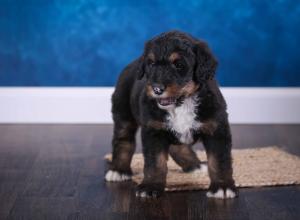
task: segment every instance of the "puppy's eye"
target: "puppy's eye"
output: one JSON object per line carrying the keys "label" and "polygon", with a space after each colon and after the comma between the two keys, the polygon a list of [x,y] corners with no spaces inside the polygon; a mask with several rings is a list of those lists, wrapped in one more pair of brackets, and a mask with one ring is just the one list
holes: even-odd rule
{"label": "puppy's eye", "polygon": [[176,69],[183,69],[184,68],[184,64],[180,62],[176,62],[172,64],[174,65]]}

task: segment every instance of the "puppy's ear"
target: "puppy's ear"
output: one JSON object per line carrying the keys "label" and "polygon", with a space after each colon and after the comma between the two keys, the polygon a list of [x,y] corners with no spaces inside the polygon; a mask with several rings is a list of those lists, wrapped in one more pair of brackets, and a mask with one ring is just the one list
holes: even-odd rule
{"label": "puppy's ear", "polygon": [[211,79],[213,79],[216,71],[217,65],[217,61],[206,43],[201,41],[197,41],[195,44],[195,48],[194,49],[196,57],[196,60],[194,72],[194,78],[196,82],[201,82]]}
{"label": "puppy's ear", "polygon": [[147,52],[149,49],[151,42],[151,40],[147,41],[146,42],[144,45],[144,51],[140,58],[139,58],[137,79],[140,80],[144,77],[145,73],[145,68],[146,56]]}
{"label": "puppy's ear", "polygon": [[144,55],[143,55],[139,58],[138,63],[137,78],[139,80],[141,80],[143,78],[145,70],[144,59]]}

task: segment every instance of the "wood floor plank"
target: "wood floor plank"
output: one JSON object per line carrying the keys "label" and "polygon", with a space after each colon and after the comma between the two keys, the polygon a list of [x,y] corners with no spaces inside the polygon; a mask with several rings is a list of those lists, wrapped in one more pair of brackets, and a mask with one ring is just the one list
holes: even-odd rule
{"label": "wood floor plank", "polygon": [[[112,220],[128,219],[132,220],[153,219],[187,220],[202,219],[239,219],[243,220],[278,219],[290,220],[295,219],[300,219],[300,186],[280,187],[267,187],[240,189],[240,198],[226,201],[205,198],[205,191],[177,192],[167,193],[157,201],[142,201],[134,196],[135,185],[131,182],[121,183],[105,183],[104,178],[106,167],[103,156],[111,151],[111,145],[112,125],[0,125],[0,219],[91,219]],[[289,152],[300,156],[300,149],[300,125],[232,125],[233,143],[233,148],[244,148],[276,145]],[[142,148],[138,139],[138,152]]]}
{"label": "wood floor plank", "polygon": [[35,163],[27,180],[27,185],[25,190],[22,196],[45,197],[71,197],[75,195],[76,191],[77,183],[79,176],[80,169],[82,162],[78,156],[72,152],[75,145],[64,144],[63,142],[48,142],[48,147],[43,147]]}
{"label": "wood floor plank", "polygon": [[37,197],[20,197],[11,211],[9,216],[6,218],[9,220],[17,220],[22,219],[35,220],[33,219],[40,220],[51,220],[55,219],[56,220],[75,219],[78,214],[76,201],[74,198],[58,197],[54,198],[44,197],[45,198]]}
{"label": "wood floor plank", "polygon": [[266,187],[262,189],[246,189],[243,191],[244,197],[245,197],[251,220],[276,220],[295,219],[299,219],[300,190],[300,186],[285,186],[283,187]]}
{"label": "wood floor plank", "polygon": [[3,126],[0,126],[0,219],[5,219],[8,215],[14,204],[19,195],[24,191],[26,185],[26,181],[40,150],[41,149],[36,147],[36,142],[40,138],[34,138],[34,131],[30,129],[24,129],[18,126],[7,125]]}

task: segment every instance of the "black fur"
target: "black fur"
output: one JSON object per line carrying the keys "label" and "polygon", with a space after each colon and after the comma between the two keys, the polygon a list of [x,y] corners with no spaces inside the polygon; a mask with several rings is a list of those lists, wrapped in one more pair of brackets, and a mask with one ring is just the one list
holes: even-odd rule
{"label": "black fur", "polygon": [[[137,195],[158,196],[163,192],[165,186],[167,170],[166,163],[169,152],[176,162],[187,172],[200,167],[200,162],[190,147],[192,144],[181,143],[176,133],[167,126],[166,118],[169,112],[157,106],[159,97],[153,97],[151,89],[156,85],[160,85],[169,90],[169,94],[176,97],[174,105],[179,107],[186,98],[192,96],[197,97],[196,120],[202,123],[202,127],[193,131],[193,142],[202,141],[205,147],[208,156],[209,174],[211,181],[210,190],[214,192],[219,188],[229,188],[236,191],[232,177],[231,148],[231,136],[226,109],[226,104],[214,77],[216,70],[217,62],[206,43],[196,39],[189,35],[178,31],[173,31],[159,35],[146,43],[143,55],[126,67],[120,76],[114,93],[112,97],[112,110],[114,123],[113,150],[113,158],[110,169],[120,173],[131,174],[130,164],[135,148],[135,135],[137,128],[141,127],[143,150],[145,160],[144,175],[144,181],[137,187]],[[176,93],[189,83],[191,85],[186,93]]]}

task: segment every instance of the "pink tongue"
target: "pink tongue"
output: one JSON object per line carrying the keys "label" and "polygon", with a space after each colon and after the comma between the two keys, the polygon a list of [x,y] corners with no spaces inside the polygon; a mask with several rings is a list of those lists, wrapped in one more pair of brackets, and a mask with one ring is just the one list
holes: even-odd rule
{"label": "pink tongue", "polygon": [[169,100],[161,100],[161,104],[166,105],[170,104],[169,103]]}
{"label": "pink tongue", "polygon": [[164,99],[160,99],[159,102],[161,105],[169,105],[173,103],[174,101],[174,99],[170,98],[166,98]]}

